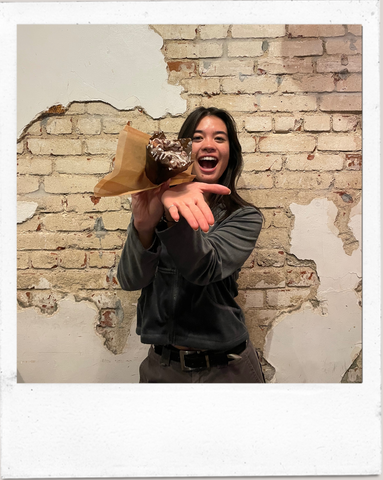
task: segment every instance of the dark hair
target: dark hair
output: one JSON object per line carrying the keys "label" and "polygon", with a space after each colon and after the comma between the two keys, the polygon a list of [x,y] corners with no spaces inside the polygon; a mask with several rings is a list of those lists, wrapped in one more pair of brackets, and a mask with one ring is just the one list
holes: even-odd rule
{"label": "dark hair", "polygon": [[214,107],[204,108],[206,107],[198,107],[187,117],[182,126],[177,138],[192,138],[199,123],[205,116],[214,116],[219,118],[225,123],[227,130],[230,150],[228,166],[218,181],[218,183],[228,187],[231,191],[231,195],[220,195],[212,194],[209,200],[209,205],[212,210],[218,206],[224,207],[225,213],[221,220],[227,217],[236,210],[244,206],[253,206],[252,204],[244,200],[238,193],[236,189],[236,185],[243,168],[242,149],[238,138],[235,121],[228,111]]}

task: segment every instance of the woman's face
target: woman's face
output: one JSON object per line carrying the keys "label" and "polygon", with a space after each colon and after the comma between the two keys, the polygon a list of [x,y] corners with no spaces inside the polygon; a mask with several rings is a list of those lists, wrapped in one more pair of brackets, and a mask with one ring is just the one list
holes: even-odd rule
{"label": "woman's face", "polygon": [[195,155],[195,159],[192,173],[196,175],[196,180],[207,183],[218,183],[219,179],[225,171],[228,165],[229,159],[229,152],[230,148],[226,125],[221,119],[215,116],[206,116],[201,120],[197,126],[193,136],[192,151]]}

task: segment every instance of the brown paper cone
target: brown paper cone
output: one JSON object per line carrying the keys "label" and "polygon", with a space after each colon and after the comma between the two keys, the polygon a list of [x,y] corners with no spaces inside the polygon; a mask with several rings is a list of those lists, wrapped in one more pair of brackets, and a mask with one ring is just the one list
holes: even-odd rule
{"label": "brown paper cone", "polygon": [[[157,188],[159,186],[152,183],[145,175],[146,152],[146,147],[149,143],[150,135],[126,125],[119,135],[114,167],[113,171],[100,180],[94,189],[95,195],[100,197],[117,196],[127,194],[137,193],[141,191]],[[171,179],[170,185],[174,185],[182,183],[191,182],[196,176],[191,175],[192,165],[186,170]]]}

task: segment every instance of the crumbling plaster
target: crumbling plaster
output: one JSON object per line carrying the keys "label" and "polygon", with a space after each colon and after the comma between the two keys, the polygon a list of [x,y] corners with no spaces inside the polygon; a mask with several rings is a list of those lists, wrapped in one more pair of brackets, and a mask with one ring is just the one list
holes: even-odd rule
{"label": "crumbling plaster", "polygon": [[[361,351],[361,310],[356,290],[361,279],[361,246],[350,255],[346,254],[334,223],[337,213],[337,208],[333,203],[325,199],[315,199],[308,205],[291,204],[290,208],[295,217],[295,223],[291,236],[291,252],[300,259],[311,259],[315,261],[320,282],[317,292],[318,304],[314,308],[311,302],[304,303],[300,310],[280,315],[275,321],[266,338],[265,344],[264,357],[276,370],[274,381],[281,383],[303,383],[340,382],[346,371]],[[361,213],[360,203],[352,210],[350,226],[356,238],[360,239]]]}
{"label": "crumbling plaster", "polygon": [[169,84],[165,61],[161,49],[163,42],[161,37],[146,25],[18,25],[18,79],[17,94],[18,98],[17,127],[19,136],[25,127],[42,112],[57,104],[65,106],[74,101],[101,100],[110,104],[119,109],[130,109],[139,106],[155,119],[167,114],[182,114],[186,109],[186,101],[181,98],[182,87]]}

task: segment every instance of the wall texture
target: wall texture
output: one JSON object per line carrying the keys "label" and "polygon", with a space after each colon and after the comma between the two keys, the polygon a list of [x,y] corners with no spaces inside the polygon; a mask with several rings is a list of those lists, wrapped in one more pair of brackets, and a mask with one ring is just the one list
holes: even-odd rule
{"label": "wall texture", "polygon": [[66,104],[47,104],[44,111],[35,112],[23,128],[18,139],[18,367],[21,381],[137,381],[135,361],[144,353],[134,337],[135,307],[139,292],[128,293],[121,290],[116,279],[116,269],[130,216],[130,197],[96,198],[93,193],[94,185],[112,169],[119,132],[128,121],[134,128],[150,133],[158,129],[176,135],[186,115],[198,105],[227,108],[236,120],[245,160],[245,167],[239,185],[243,196],[262,209],[265,221],[257,246],[240,273],[238,301],[244,308],[251,338],[260,354],[267,382],[361,382],[361,181],[362,147],[361,122],[362,46],[361,27],[357,25],[154,25],[149,28],[163,39],[162,51],[168,84],[183,88],[176,95],[186,102],[186,110],[181,114],[162,113],[152,117],[141,105],[124,110],[98,98],[77,98]]}

